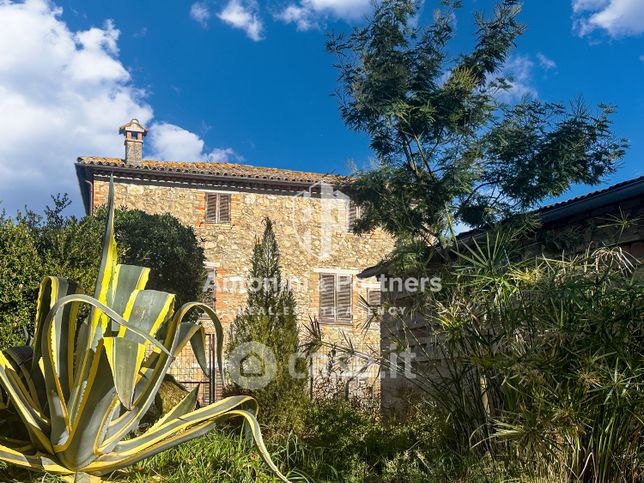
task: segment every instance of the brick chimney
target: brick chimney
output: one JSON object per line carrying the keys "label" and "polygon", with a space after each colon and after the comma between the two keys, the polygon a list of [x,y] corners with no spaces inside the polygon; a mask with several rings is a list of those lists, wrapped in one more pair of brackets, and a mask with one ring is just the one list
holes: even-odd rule
{"label": "brick chimney", "polygon": [[141,125],[137,119],[132,119],[131,121],[119,128],[119,133],[125,135],[125,163],[132,165],[140,165],[142,161],[142,156],[143,138],[147,133],[147,129]]}

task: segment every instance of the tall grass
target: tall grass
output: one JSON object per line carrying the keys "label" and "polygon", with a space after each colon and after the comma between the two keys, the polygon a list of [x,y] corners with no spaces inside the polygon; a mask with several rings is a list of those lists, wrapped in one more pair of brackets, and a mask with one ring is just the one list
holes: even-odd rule
{"label": "tall grass", "polygon": [[430,403],[441,407],[454,428],[455,444],[480,456],[489,455],[496,461],[512,460],[516,466],[536,476],[556,475],[564,481],[633,481],[642,476],[644,413],[644,292],[637,262],[618,248],[590,250],[571,258],[552,259],[542,256],[526,260],[520,257],[512,240],[502,235],[488,235],[483,241],[460,247],[455,262],[443,279],[443,292],[415,302],[414,310],[434,328],[428,339],[417,337],[414,330],[403,330],[401,344],[412,345],[435,363],[417,364],[415,383]]}
{"label": "tall grass", "polygon": [[[410,347],[417,358],[407,384],[421,405],[442,414],[447,424],[442,434],[443,451],[452,451],[464,461],[473,458],[484,461],[494,474],[549,481],[635,481],[644,477],[644,289],[641,264],[618,248],[595,248],[571,257],[526,256],[527,249],[520,244],[522,231],[507,230],[455,247],[452,263],[440,265],[443,289],[437,293],[428,292],[396,301],[408,307],[404,316],[384,324],[392,330],[394,352]],[[405,377],[401,366],[391,363],[390,353],[381,354],[380,364],[386,371],[399,370],[399,377]],[[351,347],[332,346],[352,357],[374,358]]]}
{"label": "tall grass", "polygon": [[[266,467],[259,456],[242,436],[239,429],[231,429],[211,432],[202,437],[186,443],[145,460],[129,468],[106,476],[105,481],[140,483],[157,481],[183,483],[237,482],[242,483],[265,482],[275,482],[279,481]],[[64,480],[55,476],[28,472],[12,467],[3,467],[0,462],[0,481],[17,482],[63,482]],[[286,474],[290,481],[303,481],[298,472],[294,470]],[[274,446],[272,455],[279,460],[282,452]]]}

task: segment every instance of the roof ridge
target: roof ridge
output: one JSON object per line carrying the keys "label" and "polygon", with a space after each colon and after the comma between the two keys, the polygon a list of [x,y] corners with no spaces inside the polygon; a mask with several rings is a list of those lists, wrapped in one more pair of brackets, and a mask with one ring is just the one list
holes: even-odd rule
{"label": "roof ridge", "polygon": [[[327,173],[316,171],[309,171],[294,169],[269,166],[262,166],[250,164],[231,162],[188,161],[178,161],[147,159],[143,159],[141,163],[150,163],[174,165],[183,165],[187,166],[191,165],[210,166],[237,166],[246,168],[261,169],[265,169],[290,172],[297,173],[312,174],[324,176],[345,177],[347,176],[331,173]],[[80,156],[76,159],[81,162],[86,161],[102,161],[110,163],[114,163],[119,162],[120,164],[127,165],[126,161],[122,158],[112,157],[90,156]]]}
{"label": "roof ridge", "polygon": [[260,179],[301,183],[314,183],[326,180],[333,182],[340,182],[350,177],[329,173],[324,173],[255,165],[236,163],[219,163],[199,161],[195,162],[186,162],[147,160],[142,160],[141,164],[135,165],[127,164],[125,159],[113,157],[79,156],[77,160],[77,165],[101,168],[105,169],[111,167],[121,169],[135,170],[149,173],[154,172],[181,175],[192,174],[190,175],[217,176],[229,178]]}

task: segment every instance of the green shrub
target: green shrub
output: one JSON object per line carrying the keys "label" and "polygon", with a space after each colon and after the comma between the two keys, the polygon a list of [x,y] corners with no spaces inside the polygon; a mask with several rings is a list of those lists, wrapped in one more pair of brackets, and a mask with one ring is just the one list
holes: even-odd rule
{"label": "green shrub", "polygon": [[[53,197],[53,207],[46,207],[44,217],[30,210],[13,218],[0,213],[0,350],[23,343],[26,333],[32,333],[36,306],[31,302],[37,298],[38,288],[44,275],[61,276],[73,279],[82,293],[91,293],[100,263],[102,230],[105,223],[106,209],[100,208],[95,215],[81,218],[63,216],[69,202],[66,196]],[[145,266],[151,269],[150,288],[176,293],[178,304],[202,298],[205,275],[204,265],[205,256],[193,229],[183,225],[173,215],[151,215],[138,210],[116,210],[116,224],[121,259],[125,264]]]}
{"label": "green shrub", "polygon": [[[560,475],[562,480],[611,481],[631,481],[640,475],[643,429],[644,341],[644,289],[634,260],[617,249],[602,248],[570,258],[551,259],[541,256],[527,260],[521,259],[521,248],[515,245],[510,234],[488,234],[484,242],[460,247],[455,262],[444,275],[442,292],[419,298],[413,309],[436,327],[431,347],[417,346],[416,350],[442,354],[439,363],[416,367],[415,386],[424,389],[426,398],[448,416],[453,429],[451,446],[465,456],[492,457],[496,465],[511,462],[512,471],[544,478]],[[401,339],[403,346],[413,341]]]}
{"label": "green shrub", "polygon": [[[182,224],[177,218],[170,214],[149,214],[139,210],[120,209],[116,213],[115,226],[117,233],[117,242],[124,246],[122,257],[123,263],[146,266],[152,270],[149,285],[152,289],[168,291],[177,294],[177,304],[180,305],[189,301],[202,299],[206,274],[204,251],[197,238],[193,228]],[[99,212],[96,216],[101,220],[105,212]]]}
{"label": "green shrub", "polygon": [[20,219],[14,221],[4,217],[0,217],[0,350],[12,346],[17,345],[24,340],[25,331],[35,315],[35,309],[33,301],[37,298],[38,290],[43,273],[43,269],[36,246],[27,225]]}
{"label": "green shrub", "polygon": [[446,448],[444,431],[448,429],[437,412],[422,406],[422,412],[418,412],[404,421],[383,420],[377,412],[365,411],[351,402],[340,398],[317,401],[308,408],[305,420],[305,431],[297,437],[275,439],[284,449],[280,458],[287,467],[294,468],[314,481],[389,481],[393,482],[404,481],[414,482],[442,480],[462,473],[461,462]]}

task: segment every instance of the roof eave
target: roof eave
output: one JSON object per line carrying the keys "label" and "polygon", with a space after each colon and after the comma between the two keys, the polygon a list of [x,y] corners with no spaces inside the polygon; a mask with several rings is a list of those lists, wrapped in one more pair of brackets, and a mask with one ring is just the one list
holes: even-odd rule
{"label": "roof eave", "polygon": [[[184,178],[197,179],[211,182],[222,181],[245,183],[270,184],[293,188],[309,188],[311,185],[325,180],[324,178],[317,180],[290,180],[228,175],[222,175],[194,172],[170,171],[165,171],[149,169],[142,169],[139,167],[131,167],[90,164],[84,163],[80,157],[76,164],[78,170],[82,167],[88,176],[92,176],[93,172],[114,173],[137,175],[145,175],[160,178]],[[343,186],[347,181],[327,180],[331,184],[337,186]]]}
{"label": "roof eave", "polygon": [[561,206],[556,206],[539,210],[537,212],[543,224],[551,223],[572,216],[603,206],[620,202],[640,196],[644,196],[644,178],[640,178],[633,183],[619,186],[609,190],[595,194],[591,194],[587,197],[578,200],[574,200]]}
{"label": "roof eave", "polygon": [[76,172],[82,199],[85,210],[85,212],[87,215],[91,214],[91,205],[90,201],[92,194],[90,191],[89,186],[91,186],[93,180],[88,179],[86,166],[82,163],[78,162],[75,164]]}

